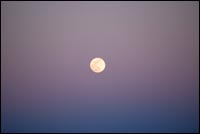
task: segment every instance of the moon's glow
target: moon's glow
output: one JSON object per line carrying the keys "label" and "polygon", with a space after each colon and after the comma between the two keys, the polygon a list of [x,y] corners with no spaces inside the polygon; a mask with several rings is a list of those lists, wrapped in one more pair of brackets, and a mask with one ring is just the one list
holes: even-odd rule
{"label": "moon's glow", "polygon": [[101,58],[95,58],[91,60],[90,65],[91,70],[96,73],[100,73],[100,72],[104,71],[106,65],[104,60]]}

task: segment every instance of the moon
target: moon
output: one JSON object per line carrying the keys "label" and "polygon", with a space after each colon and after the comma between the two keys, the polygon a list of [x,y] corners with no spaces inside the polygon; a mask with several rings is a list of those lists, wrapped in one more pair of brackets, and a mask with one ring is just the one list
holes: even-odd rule
{"label": "moon", "polygon": [[90,67],[93,72],[98,73],[99,73],[103,72],[106,66],[105,61],[101,58],[93,58],[90,63]]}

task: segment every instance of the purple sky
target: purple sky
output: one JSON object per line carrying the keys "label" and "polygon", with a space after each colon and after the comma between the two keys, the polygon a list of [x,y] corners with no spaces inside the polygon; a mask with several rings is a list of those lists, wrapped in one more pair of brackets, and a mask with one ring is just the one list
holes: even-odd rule
{"label": "purple sky", "polygon": [[[199,74],[199,2],[136,2],[1,2],[1,118],[1,132],[199,132]],[[100,57],[104,59],[106,63],[106,69],[101,74],[96,74],[91,71],[89,66],[90,60],[95,57]]]}

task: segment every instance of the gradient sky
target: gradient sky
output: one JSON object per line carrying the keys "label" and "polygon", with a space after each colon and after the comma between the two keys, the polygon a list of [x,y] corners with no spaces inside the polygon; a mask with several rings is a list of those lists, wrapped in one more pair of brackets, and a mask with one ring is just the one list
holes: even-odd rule
{"label": "gradient sky", "polygon": [[[142,2],[136,1],[134,2],[1,2],[1,132],[199,132],[199,28],[199,2]],[[96,74],[91,71],[89,66],[90,60],[95,57],[100,57],[104,59],[106,63],[106,69],[101,74]]]}

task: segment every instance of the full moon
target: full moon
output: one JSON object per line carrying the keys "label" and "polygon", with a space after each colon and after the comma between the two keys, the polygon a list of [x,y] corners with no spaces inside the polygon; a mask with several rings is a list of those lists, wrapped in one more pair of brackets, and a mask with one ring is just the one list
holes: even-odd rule
{"label": "full moon", "polygon": [[95,58],[91,60],[90,65],[91,70],[96,73],[102,73],[100,72],[104,71],[106,65],[104,60],[101,58]]}

